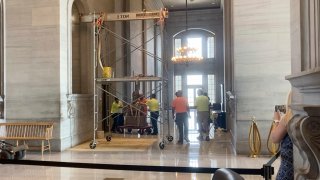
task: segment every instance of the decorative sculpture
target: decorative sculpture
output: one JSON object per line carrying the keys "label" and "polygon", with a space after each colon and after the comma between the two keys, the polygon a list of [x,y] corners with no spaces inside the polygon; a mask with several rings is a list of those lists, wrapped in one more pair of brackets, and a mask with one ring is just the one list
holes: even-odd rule
{"label": "decorative sculpture", "polygon": [[257,124],[254,115],[252,118],[252,122],[250,127],[249,136],[249,141],[250,153],[250,157],[252,157],[254,158],[260,155],[261,149],[261,139]]}

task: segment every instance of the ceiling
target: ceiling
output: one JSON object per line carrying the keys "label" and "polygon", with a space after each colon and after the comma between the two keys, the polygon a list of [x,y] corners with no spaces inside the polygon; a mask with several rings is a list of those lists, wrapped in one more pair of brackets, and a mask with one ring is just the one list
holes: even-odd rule
{"label": "ceiling", "polygon": [[186,9],[186,1],[187,1],[187,8],[191,10],[194,9],[207,9],[220,8],[221,2],[221,0],[166,0],[161,0],[166,8],[170,11],[175,11],[182,10]]}

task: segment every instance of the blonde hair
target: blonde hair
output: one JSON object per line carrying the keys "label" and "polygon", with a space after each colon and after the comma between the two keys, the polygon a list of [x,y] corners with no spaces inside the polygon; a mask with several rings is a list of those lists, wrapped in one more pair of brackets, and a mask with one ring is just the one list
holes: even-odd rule
{"label": "blonde hair", "polygon": [[292,110],[289,106],[291,105],[292,99],[292,92],[291,90],[288,94],[287,98],[286,107],[286,112],[283,118],[286,124],[291,120],[293,115]]}

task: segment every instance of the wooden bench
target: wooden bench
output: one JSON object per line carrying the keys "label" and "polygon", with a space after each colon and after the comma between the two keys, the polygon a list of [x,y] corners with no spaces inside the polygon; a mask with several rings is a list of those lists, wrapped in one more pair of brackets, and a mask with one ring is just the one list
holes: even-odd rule
{"label": "wooden bench", "polygon": [[[18,146],[20,140],[24,142],[28,140],[41,140],[41,151],[42,155],[45,150],[49,150],[49,152],[51,152],[50,141],[51,138],[52,140],[53,123],[49,122],[14,122],[12,123],[0,123],[0,140],[16,140],[16,145]],[[45,141],[47,142],[45,145]]]}

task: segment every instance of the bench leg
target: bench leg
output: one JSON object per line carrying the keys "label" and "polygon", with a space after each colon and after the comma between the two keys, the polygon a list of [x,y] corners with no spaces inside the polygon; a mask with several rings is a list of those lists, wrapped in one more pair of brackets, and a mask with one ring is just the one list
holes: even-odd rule
{"label": "bench leg", "polygon": [[48,144],[48,149],[51,155],[51,147],[50,142],[51,141],[47,140]]}
{"label": "bench leg", "polygon": [[44,140],[42,140],[41,149],[42,156],[43,156],[44,148]]}

